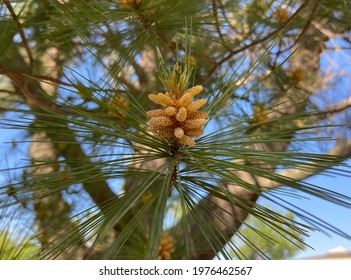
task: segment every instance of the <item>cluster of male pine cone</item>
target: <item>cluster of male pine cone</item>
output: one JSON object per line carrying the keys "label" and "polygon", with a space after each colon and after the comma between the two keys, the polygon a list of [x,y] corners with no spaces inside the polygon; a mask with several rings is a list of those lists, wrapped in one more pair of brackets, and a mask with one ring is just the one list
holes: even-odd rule
{"label": "cluster of male pine cone", "polygon": [[159,250],[157,259],[160,260],[169,260],[171,259],[171,255],[174,251],[174,239],[165,232],[164,232],[161,237],[159,248]]}
{"label": "cluster of male pine cone", "polygon": [[200,112],[196,110],[200,109],[206,102],[205,98],[193,102],[194,96],[201,92],[203,88],[200,84],[179,94],[175,94],[171,92],[152,94],[148,95],[149,99],[155,103],[160,105],[164,108],[160,109],[149,110],[146,115],[150,118],[148,131],[152,132],[159,137],[163,137],[172,142],[175,142],[181,145],[185,145],[192,146],[196,144],[193,138],[202,135],[204,132],[203,127],[207,122],[208,113],[204,112]]}

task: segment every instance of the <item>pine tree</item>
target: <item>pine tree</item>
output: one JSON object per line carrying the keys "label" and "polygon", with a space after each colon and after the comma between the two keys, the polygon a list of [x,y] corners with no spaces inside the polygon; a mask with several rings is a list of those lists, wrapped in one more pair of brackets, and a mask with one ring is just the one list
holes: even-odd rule
{"label": "pine tree", "polygon": [[[315,0],[288,2],[273,0],[230,1],[226,0],[199,1],[153,0],[40,0],[18,1],[1,0],[0,5],[0,91],[2,142],[1,154],[3,159],[0,192],[0,228],[24,241],[30,236],[40,249],[40,259],[202,259],[243,257],[233,238],[250,214],[272,228],[284,231],[293,243],[303,242],[301,236],[314,229],[332,231],[347,238],[351,236],[323,221],[323,211],[316,217],[286,202],[284,195],[303,196],[307,194],[347,207],[351,207],[351,198],[332,190],[306,183],[304,179],[319,173],[347,173],[346,169],[338,169],[351,154],[351,148],[348,112],[351,102],[344,85],[350,77],[343,77],[343,63],[326,64],[325,59],[339,52],[343,54],[343,61],[350,61],[349,44],[351,7],[347,1]],[[294,219],[257,202],[259,196],[292,212]],[[255,241],[244,235],[243,239],[254,248]],[[27,236],[15,234],[24,228]]]}

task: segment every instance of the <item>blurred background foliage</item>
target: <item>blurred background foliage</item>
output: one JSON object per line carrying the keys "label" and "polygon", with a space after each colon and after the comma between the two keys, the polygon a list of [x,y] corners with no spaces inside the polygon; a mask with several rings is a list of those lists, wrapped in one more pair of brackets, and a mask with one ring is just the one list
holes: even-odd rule
{"label": "blurred background foliage", "polygon": [[[311,230],[330,231],[350,240],[350,235],[323,220],[323,211],[316,217],[286,202],[285,197],[310,195],[350,208],[351,198],[342,193],[307,183],[305,179],[316,174],[348,175],[349,169],[338,169],[351,156],[350,119],[350,29],[351,7],[347,0],[318,0],[294,1],[266,0],[235,1],[219,0],[206,1],[150,0],[40,0],[18,1],[0,0],[0,111],[1,115],[0,258],[89,259],[138,259],[287,258],[309,243],[305,238]],[[148,120],[145,112],[156,107],[147,97],[149,93],[166,92],[162,80],[176,63],[185,71],[193,70],[186,88],[201,84],[204,88],[200,96],[208,101],[203,108],[209,115],[204,135],[196,137],[194,147],[180,146],[147,132]],[[271,202],[268,206],[256,202],[261,197]]]}

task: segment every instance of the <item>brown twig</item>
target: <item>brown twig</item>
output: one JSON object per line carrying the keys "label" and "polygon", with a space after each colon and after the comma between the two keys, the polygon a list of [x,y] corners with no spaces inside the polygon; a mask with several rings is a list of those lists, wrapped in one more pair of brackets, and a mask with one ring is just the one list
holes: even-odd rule
{"label": "brown twig", "polygon": [[[0,65],[0,75],[10,76],[17,75],[15,76],[20,77],[23,79],[27,78],[34,79],[42,81],[47,81],[51,82],[55,84],[67,86],[73,88],[77,88],[77,85],[66,82],[59,79],[55,78],[45,75],[29,75],[27,74],[14,71],[8,71],[3,68]],[[87,87],[87,89],[97,91],[101,91],[114,92],[117,90],[112,88],[110,89],[103,89],[93,88]],[[124,90],[120,90],[118,91],[122,91]]]}
{"label": "brown twig", "polygon": [[310,121],[313,123],[324,120],[325,119],[332,115],[339,113],[346,110],[346,109],[351,108],[351,97],[349,97],[336,104],[331,105],[323,111],[312,114],[310,118]]}
{"label": "brown twig", "polygon": [[20,90],[24,97],[28,100],[29,104],[33,104],[32,105],[41,109],[45,111],[58,113],[61,114],[67,114],[67,110],[56,104],[52,104],[50,105],[48,104],[34,92],[29,88],[28,78],[30,78],[24,74],[8,71],[4,69],[4,68],[0,66],[0,75],[4,75],[8,77],[16,87]]}
{"label": "brown twig", "polygon": [[311,24],[313,18],[316,12],[318,7],[319,7],[321,0],[317,0],[315,4],[307,21],[300,33],[299,33],[294,45],[296,45],[302,37]]}
{"label": "brown twig", "polygon": [[226,44],[225,40],[220,28],[218,14],[217,0],[212,0],[212,13],[215,19],[215,24],[217,32],[222,43],[224,47],[228,49],[230,52],[232,51],[230,47]]}
{"label": "brown twig", "polygon": [[52,77],[44,75],[28,75],[27,73],[23,73],[15,71],[10,71],[0,66],[0,75],[4,75],[10,77],[8,78],[15,76],[20,77],[23,79],[29,78],[41,80],[50,81],[54,83],[72,87],[76,87],[73,85],[68,83]]}
{"label": "brown twig", "polygon": [[282,50],[280,50],[275,54],[278,56],[283,53],[296,46],[311,24],[314,16],[321,1],[322,0],[317,0],[312,10],[308,19],[303,28],[299,33],[297,36],[296,40],[293,43],[293,44]]}
{"label": "brown twig", "polygon": [[[156,29],[154,29],[154,31],[157,36],[162,42],[174,52],[176,52],[177,48],[177,44],[167,39],[165,35],[163,33]],[[140,8],[136,7],[136,11],[139,19],[143,26],[145,30],[149,30],[152,26],[147,20],[143,14],[139,9]],[[182,46],[178,44],[178,49],[180,50],[184,50],[186,49]]]}
{"label": "brown twig", "polygon": [[32,72],[34,64],[34,59],[30,48],[28,42],[21,24],[18,19],[17,15],[15,13],[11,4],[9,0],[4,0],[4,2],[10,13],[15,22],[22,40],[23,45],[27,53],[29,60],[30,73]]}
{"label": "brown twig", "polygon": [[[301,181],[324,171],[332,167],[337,165],[343,161],[351,156],[351,140],[344,140],[337,144],[330,150],[325,154],[338,157],[337,162],[334,162],[329,165],[325,165],[321,167],[317,167],[313,168],[312,167],[306,168],[307,164],[299,166],[295,166],[295,168],[287,169],[281,172],[282,173],[277,173],[278,176],[288,178],[295,181]],[[282,186],[281,182],[274,181],[268,178],[259,177],[258,180],[260,187],[266,191],[277,188]]]}
{"label": "brown twig", "polygon": [[[37,79],[43,81],[47,81],[52,82],[55,84],[67,86],[73,88],[77,88],[77,86],[78,85],[65,82],[59,79],[44,75],[27,75],[21,74],[24,76],[29,77],[27,78]],[[114,92],[117,90],[113,88],[107,89],[102,89],[90,87],[86,87],[87,89],[95,91]],[[123,83],[127,85],[128,87],[131,85],[124,80],[123,79]],[[117,91],[121,92],[125,92],[126,91],[120,89]]]}
{"label": "brown twig", "polygon": [[59,79],[44,75],[32,75],[28,77],[31,78],[40,80],[53,82],[53,83],[70,87],[74,87],[75,88],[76,86],[72,84],[62,81]]}
{"label": "brown twig", "polygon": [[2,92],[14,95],[18,95],[16,91],[13,91],[4,89],[0,89],[0,92]]}
{"label": "brown twig", "polygon": [[207,76],[204,82],[202,83],[204,84],[208,83],[211,77],[218,68],[225,62],[230,59],[235,55],[252,47],[264,42],[269,39],[277,35],[283,31],[287,26],[293,22],[300,13],[312,0],[308,0],[303,3],[289,19],[279,28],[261,38],[235,50],[231,50],[231,52],[225,57],[214,65]]}

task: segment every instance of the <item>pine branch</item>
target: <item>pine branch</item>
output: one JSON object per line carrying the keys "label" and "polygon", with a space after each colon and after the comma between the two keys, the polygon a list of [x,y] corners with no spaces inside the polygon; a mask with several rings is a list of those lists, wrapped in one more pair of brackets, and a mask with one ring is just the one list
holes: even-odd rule
{"label": "pine branch", "polygon": [[229,54],[221,60],[214,65],[209,71],[203,83],[204,85],[208,83],[210,80],[212,76],[219,67],[227,61],[229,60],[235,55],[246,50],[264,42],[278,35],[288,27],[298,16],[309,4],[312,0],[306,0],[296,11],[285,23],[281,25],[281,27],[261,38],[235,50],[231,50]]}
{"label": "pine branch", "polygon": [[28,43],[27,39],[21,24],[17,16],[14,11],[12,6],[9,0],[4,0],[4,2],[9,11],[11,15],[14,20],[17,27],[22,40],[23,45],[27,53],[29,60],[29,72],[31,73],[33,71],[34,61],[33,55]]}
{"label": "pine branch", "polygon": [[221,41],[224,47],[225,46],[230,53],[232,50],[227,44],[224,38],[224,36],[222,32],[221,33],[220,25],[219,21],[218,14],[217,0],[212,0],[212,13],[215,19],[215,24],[217,32]]}
{"label": "pine branch", "polygon": [[277,57],[287,51],[292,49],[297,45],[300,40],[304,36],[306,32],[310,27],[312,23],[314,17],[317,11],[319,6],[320,6],[321,0],[317,0],[319,1],[316,1],[308,18],[305,24],[302,29],[301,29],[297,35],[296,39],[294,40],[292,44],[287,47],[283,49],[279,49],[275,54],[277,55]]}
{"label": "pine branch", "polygon": [[53,112],[64,115],[67,114],[67,110],[60,105],[47,102],[47,100],[44,100],[42,95],[35,84],[36,82],[28,78],[25,74],[9,71],[0,66],[0,74],[7,76],[20,91],[27,100],[30,106],[41,109],[44,111],[52,113]]}
{"label": "pine branch", "polygon": [[[71,169],[84,170],[86,169],[86,166],[90,166],[91,168],[87,172],[86,176],[93,178],[93,174],[100,174],[103,172],[97,167],[91,167],[95,165],[91,161],[88,156],[86,156],[80,145],[76,141],[73,131],[67,126],[63,127],[61,125],[61,135],[52,135],[56,142],[61,143],[59,142],[69,143],[65,148],[61,149],[58,147],[60,153],[66,160],[67,164]],[[82,183],[83,187],[90,196],[95,203],[102,209],[102,207],[106,202],[111,200],[116,197],[109,187],[105,180],[101,180],[95,181],[86,180]]]}
{"label": "pine branch", "polygon": [[[340,163],[345,160],[351,156],[351,140],[349,140],[344,142],[336,144],[326,155],[336,156],[339,160],[337,162],[333,162],[333,164],[323,166],[323,169],[319,166],[314,169],[310,167],[306,171],[306,163],[299,168],[298,166],[292,169],[288,169],[276,175],[280,176],[285,177],[292,181],[302,181],[310,177],[323,172],[335,166],[338,162]],[[282,186],[282,184],[265,178],[256,178],[259,186],[263,189],[267,191],[268,190],[274,189]]]}
{"label": "pine branch", "polygon": [[[167,37],[160,31],[157,28],[153,29],[153,30],[159,39],[170,49],[175,53],[177,48],[177,44],[167,39]],[[139,9],[139,7],[136,7],[137,14],[139,19],[143,26],[145,30],[149,30],[149,29],[153,28],[144,15]],[[181,50],[186,50],[180,45],[178,45],[178,49]]]}
{"label": "pine branch", "polygon": [[331,105],[324,110],[313,114],[309,117],[309,121],[312,123],[316,123],[320,121],[324,120],[334,115],[344,111],[349,108],[351,107],[351,97],[349,97],[336,104]]}
{"label": "pine branch", "polygon": [[[230,183],[226,184],[229,196],[239,197],[245,201],[244,205],[239,205],[212,195],[205,199],[209,200],[218,207],[213,209],[214,213],[226,221],[227,227],[223,228],[223,234],[227,237],[221,240],[223,247],[237,231],[244,222],[248,215],[252,210],[261,193],[262,189],[258,180],[259,176],[240,170],[234,171],[234,173],[242,185]],[[308,93],[303,93],[296,95],[296,92],[289,90],[283,94],[278,95],[274,101],[274,111],[269,114],[269,119],[278,121],[273,123],[269,131],[280,131],[284,125],[278,120],[283,116],[298,114],[305,111],[307,102],[310,97]],[[258,143],[253,145],[251,149],[260,151],[283,152],[287,149],[291,140],[295,134],[294,128],[291,126],[291,132],[283,136],[286,141],[279,141],[279,136],[274,144],[264,143]],[[300,40],[301,47],[306,51],[315,54],[311,59],[310,71],[317,71],[319,68],[314,65],[316,57],[321,54],[322,50],[320,41],[309,42],[309,38],[305,36]],[[201,245],[201,248],[204,252],[196,257],[199,259],[212,259],[215,255],[210,246]],[[310,1],[305,1],[295,13],[290,18],[285,24],[284,28],[295,19],[302,10],[307,6]],[[291,63],[299,65],[306,64],[305,58],[298,56],[294,56]],[[263,170],[274,170],[276,166],[270,162],[260,167]],[[201,235],[199,226],[193,225],[192,229],[195,235]],[[212,220],[216,226],[221,226],[220,220],[213,215]],[[259,40],[256,42],[264,42],[270,35],[269,33],[266,37]],[[243,164],[250,164],[250,162],[244,161]],[[247,49],[241,47],[238,51]],[[204,199],[200,203],[206,203]],[[304,45],[307,40],[309,44]],[[272,135],[273,139],[269,139],[274,141],[274,135]],[[231,57],[230,53],[227,57]],[[225,62],[225,58],[221,61]]]}
{"label": "pine branch", "polygon": [[[177,241],[172,258],[212,259],[216,254],[230,259],[230,249],[239,250],[233,242],[228,243],[250,214],[263,221],[268,229],[274,229],[277,222],[296,231],[296,226],[256,203],[259,196],[272,197],[274,188],[284,186],[340,204],[349,205],[345,196],[339,200],[336,193],[304,183],[304,179],[317,173],[332,170],[351,154],[351,141],[339,142],[326,156],[295,152],[289,148],[306,140],[321,140],[314,136],[309,139],[308,128],[298,124],[301,118],[309,123],[327,120],[351,107],[350,98],[328,107],[322,112],[309,115],[307,106],[314,95],[318,76],[323,68],[319,63],[326,41],[340,35],[347,41],[347,34],[336,34],[339,16],[347,20],[346,12],[340,13],[342,4],[325,5],[319,0],[300,1],[298,5],[290,2],[292,16],[286,15],[286,20],[270,20],[269,15],[281,2],[260,1],[238,2],[239,7],[232,7],[228,1],[213,0],[208,2],[119,1],[115,4],[98,1],[41,2],[28,13],[15,13],[9,1],[5,5],[11,13],[5,21],[5,34],[0,35],[10,46],[0,46],[2,65],[0,73],[9,78],[15,89],[30,107],[30,111],[24,112],[20,106],[13,108],[26,116],[22,119],[5,120],[5,125],[16,127],[37,136],[48,134],[48,138],[38,139],[37,164],[31,164],[32,168],[59,168],[42,177],[36,183],[21,189],[24,195],[32,194],[37,214],[43,209],[41,202],[49,207],[86,206],[78,200],[71,205],[64,205],[62,191],[74,184],[79,184],[95,203],[93,208],[84,210],[72,219],[69,210],[45,217],[42,229],[53,220],[65,216],[61,230],[65,231],[70,222],[79,219],[77,225],[54,241],[55,229],[50,229],[52,250],[48,255],[63,256],[78,247],[76,256],[116,258],[157,258],[159,252],[160,238],[169,221],[179,224],[171,228],[169,233]],[[145,111],[151,105],[143,93],[156,92],[160,86],[156,81],[156,70],[173,63],[176,59],[196,67],[194,78],[189,84],[208,84],[204,92],[212,123],[205,130],[209,133],[197,138],[193,147],[173,145],[181,133],[182,127],[156,129],[172,136],[167,141],[145,131],[147,125]],[[294,45],[299,49],[287,64],[303,69],[309,76],[298,84],[290,81],[281,63]],[[44,52],[52,47],[61,51],[54,59],[61,65],[48,66],[56,75],[46,74]],[[253,120],[251,109],[261,102],[265,104],[264,118]],[[125,180],[119,195],[113,194],[108,183],[109,179]],[[50,152],[57,152],[54,158],[39,158],[40,153],[50,155],[45,144],[52,144]],[[234,40],[242,42],[238,47],[231,44],[231,32],[244,37]],[[242,71],[248,74],[235,85],[233,76]],[[167,208],[177,202],[180,210],[172,216]],[[184,21],[184,15],[191,17],[190,32],[194,37],[187,36],[189,27]],[[241,20],[240,24],[234,25],[230,18],[238,16]],[[13,36],[19,33],[23,44],[13,41]],[[124,114],[110,115],[113,106]],[[185,46],[174,42],[186,36]],[[276,48],[270,44],[275,38],[280,38]],[[87,251],[84,245],[94,239],[94,243]],[[282,166],[289,168],[278,174],[276,169]],[[246,97],[239,97],[246,88],[250,88]],[[167,113],[180,109],[170,105]],[[162,120],[172,121],[174,117],[166,115]],[[61,68],[66,79],[57,77]],[[254,62],[263,51],[259,65]],[[266,74],[275,80],[260,79]],[[167,168],[166,162],[172,162],[175,167]],[[250,59],[240,62],[245,53]],[[284,203],[278,196],[274,203]],[[50,94],[44,83],[55,93]],[[33,63],[38,73],[32,73]],[[228,71],[217,72],[224,66]],[[160,109],[152,112],[166,114]],[[185,117],[183,108],[179,118]],[[218,74],[217,83],[212,77]],[[10,169],[15,173],[20,167]],[[5,186],[0,191],[8,193]],[[254,245],[256,240],[246,240]],[[123,97],[123,103],[116,97]]]}
{"label": "pine branch", "polygon": [[296,45],[298,43],[305,33],[310,26],[313,19],[314,18],[318,8],[320,6],[321,0],[317,0],[314,5],[312,10],[307,21],[302,29],[299,33],[292,47]]}

